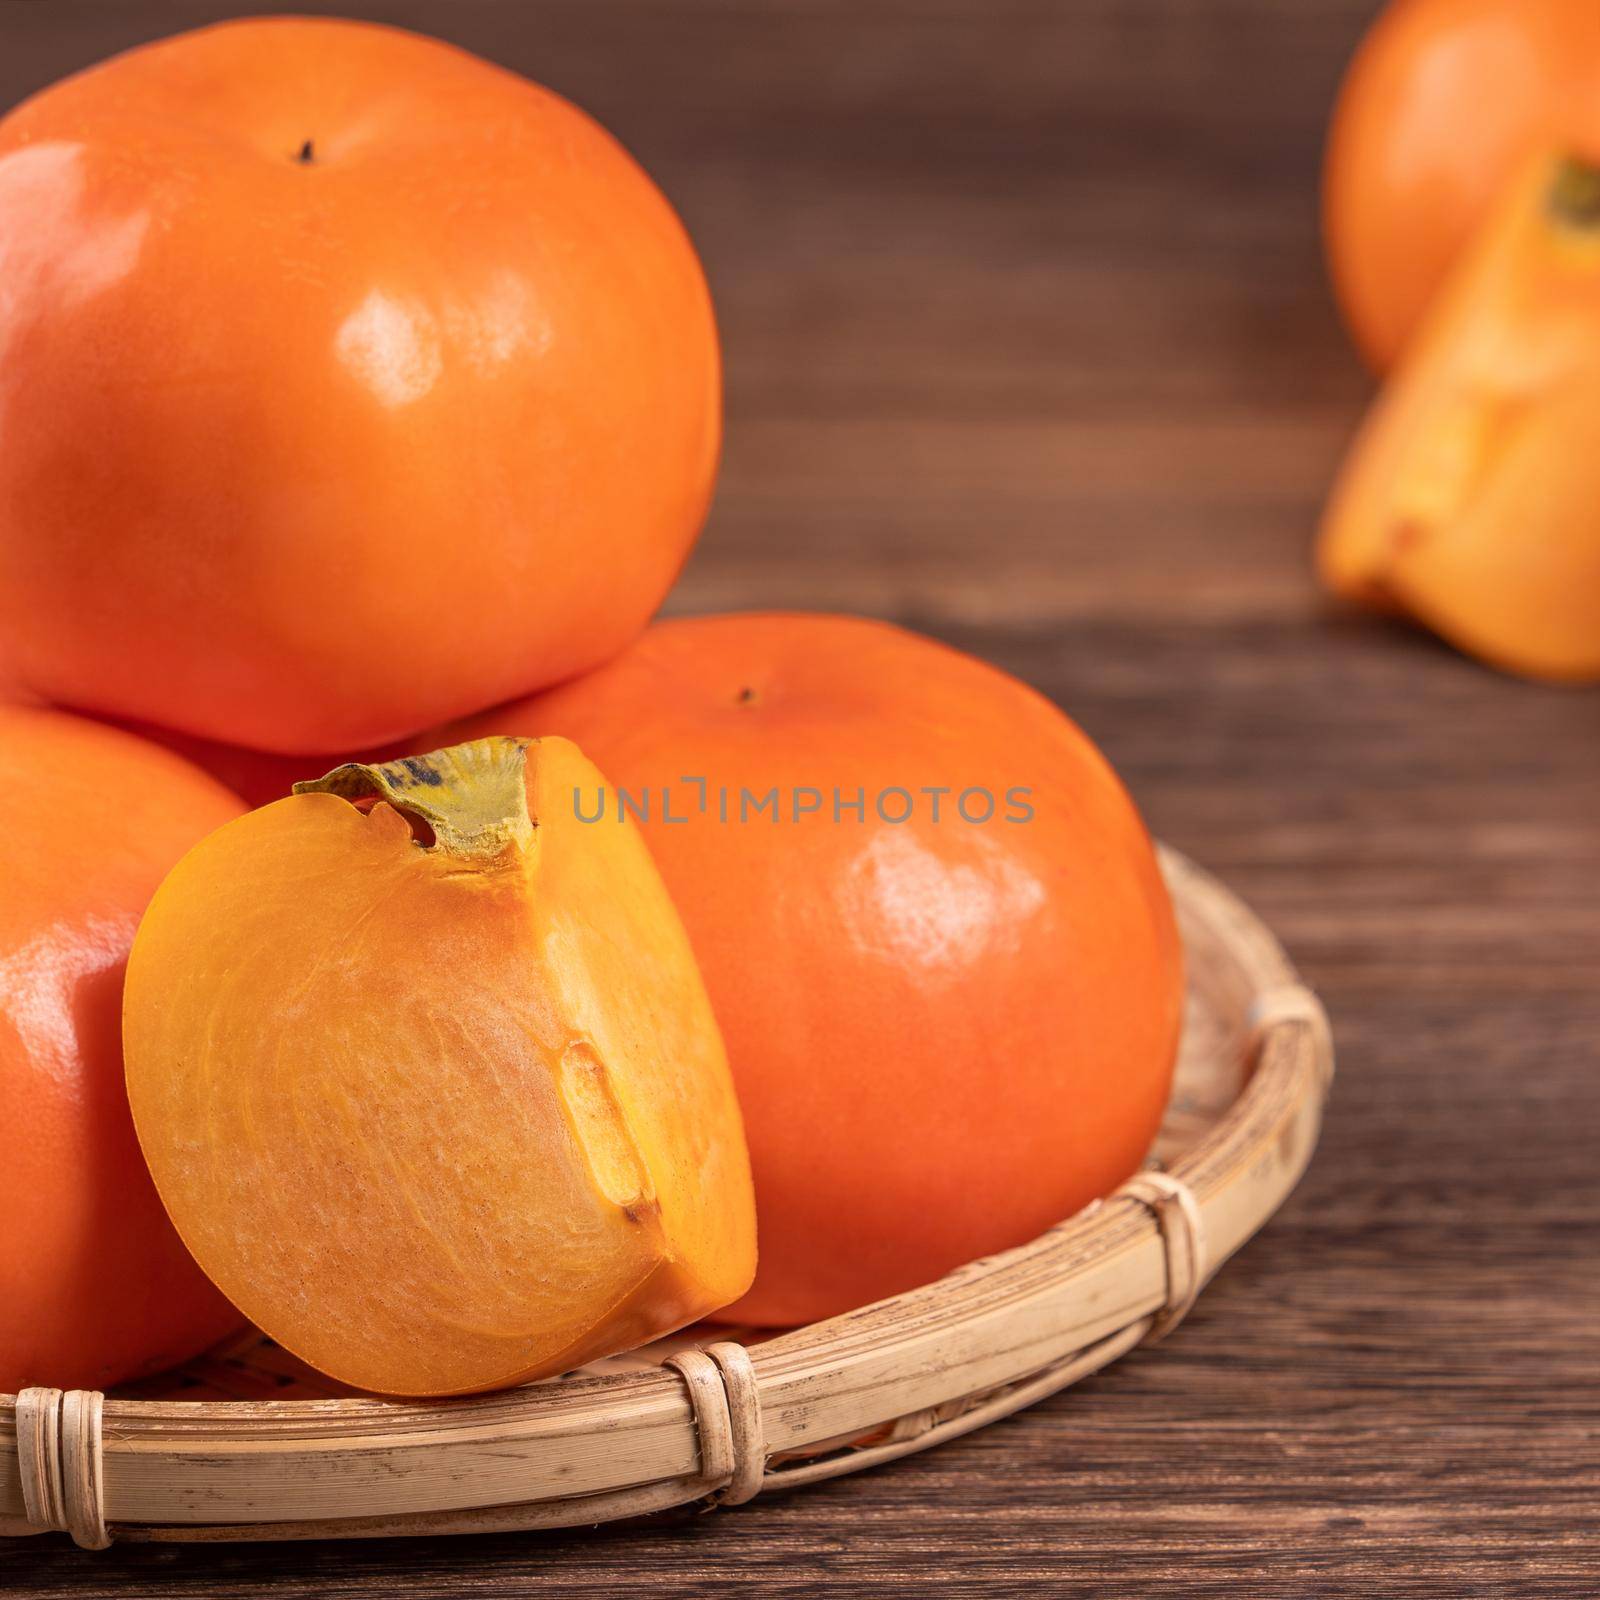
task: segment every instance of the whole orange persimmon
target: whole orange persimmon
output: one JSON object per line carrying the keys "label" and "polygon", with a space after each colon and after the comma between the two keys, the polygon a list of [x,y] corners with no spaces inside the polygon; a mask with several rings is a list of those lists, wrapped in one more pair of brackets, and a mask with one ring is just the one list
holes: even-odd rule
{"label": "whole orange persimmon", "polygon": [[6,1153],[0,1164],[0,1392],[31,1385],[100,1387],[186,1359],[227,1334],[243,1320],[203,1276],[169,1223],[141,1158],[123,1085],[120,1025],[124,970],[140,915],[168,869],[207,832],[240,814],[238,800],[177,756],[126,733],[52,711],[0,708],[0,788],[8,799],[0,855],[0,1090],[7,1126]]}
{"label": "whole orange persimmon", "polygon": [[692,245],[663,195],[609,134],[558,96],[449,46],[382,26],[280,17],[227,23],[137,49],[48,89],[0,121],[0,646],[23,686],[54,702],[268,750],[343,754],[593,667],[623,647],[645,624],[684,561],[709,503],[720,439],[719,359],[709,295]]}
{"label": "whole orange persimmon", "polygon": [[1600,158],[1600,7],[1591,0],[1394,0],[1360,46],[1340,94],[1328,145],[1324,200],[1327,247],[1337,295],[1358,345],[1376,371],[1393,363],[1456,258],[1506,183],[1540,146],[1558,142],[1591,159]]}
{"label": "whole orange persimmon", "polygon": [[1139,1165],[1156,1132],[1169,1090],[1182,1008],[1181,952],[1172,910],[1146,831],[1129,797],[1096,747],[1050,702],[1014,679],[965,655],[887,625],[841,617],[756,614],[659,623],[618,660],[585,678],[470,721],[458,733],[556,732],[577,740],[617,789],[574,798],[593,833],[637,817],[686,924],[725,1036],[751,1150],[762,1246],[754,1288],[727,1315],[772,1326],[826,1316],[932,1279],[977,1255],[1022,1242],[1116,1185]]}

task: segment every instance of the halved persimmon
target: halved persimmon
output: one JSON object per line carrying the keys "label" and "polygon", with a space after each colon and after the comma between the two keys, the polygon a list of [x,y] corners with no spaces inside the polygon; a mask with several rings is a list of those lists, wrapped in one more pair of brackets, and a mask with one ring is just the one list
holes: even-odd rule
{"label": "halved persimmon", "polygon": [[1508,190],[1426,318],[1353,446],[1325,515],[1318,555],[1323,580],[1335,592],[1378,608],[1404,611],[1462,648],[1503,669],[1540,679],[1583,683],[1600,679],[1600,392],[1600,167],[1553,151],[1534,161]]}
{"label": "halved persimmon", "polygon": [[132,954],[124,1020],[129,1093],[141,1142],[161,1196],[192,1253],[218,1286],[267,1333],[326,1373],[363,1389],[412,1394],[458,1393],[520,1382],[635,1345],[721,1307],[747,1289],[755,1266],[754,1212],[746,1145],[720,1036],[679,918],[635,830],[583,826],[570,798],[603,780],[570,742],[497,738],[385,765],[349,765],[217,831],[181,861],[154,898]]}

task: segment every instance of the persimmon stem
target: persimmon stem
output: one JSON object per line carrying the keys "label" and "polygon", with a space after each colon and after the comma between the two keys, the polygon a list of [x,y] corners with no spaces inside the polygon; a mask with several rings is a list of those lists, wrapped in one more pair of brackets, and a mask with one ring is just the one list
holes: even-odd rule
{"label": "persimmon stem", "polygon": [[1593,230],[1600,225],[1600,166],[1569,154],[1558,163],[1548,199],[1550,211],[1559,221],[1578,229]]}
{"label": "persimmon stem", "polygon": [[301,146],[295,159],[301,164],[313,164],[315,159],[314,142],[308,137]]}
{"label": "persimmon stem", "polygon": [[[346,763],[319,779],[294,784],[294,793],[331,793],[359,806],[375,800],[386,802],[411,820],[418,845],[466,861],[487,864],[525,852],[533,841],[535,824],[528,811],[526,787],[527,740],[496,736],[387,763]],[[418,821],[426,825],[426,834],[416,827]]]}

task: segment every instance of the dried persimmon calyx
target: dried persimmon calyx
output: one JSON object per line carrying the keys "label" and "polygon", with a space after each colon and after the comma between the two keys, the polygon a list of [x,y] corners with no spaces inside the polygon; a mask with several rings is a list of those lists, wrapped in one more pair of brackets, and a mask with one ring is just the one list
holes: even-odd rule
{"label": "dried persimmon calyx", "polygon": [[527,739],[504,737],[476,740],[444,750],[382,763],[346,763],[318,779],[294,783],[294,794],[327,793],[357,802],[385,801],[410,819],[424,823],[428,836],[418,841],[461,858],[487,861],[528,849],[534,835],[526,795]]}

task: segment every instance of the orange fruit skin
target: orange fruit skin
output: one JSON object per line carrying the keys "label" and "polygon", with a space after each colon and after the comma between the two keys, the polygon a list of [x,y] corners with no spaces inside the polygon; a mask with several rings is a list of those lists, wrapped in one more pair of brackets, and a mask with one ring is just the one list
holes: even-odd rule
{"label": "orange fruit skin", "polygon": [[1339,303],[1360,350],[1376,372],[1393,364],[1449,269],[1507,181],[1542,144],[1564,144],[1591,158],[1600,156],[1600,9],[1589,0],[1395,0],[1362,42],[1345,79],[1331,126],[1325,167],[1324,222],[1329,264]]}
{"label": "orange fruit skin", "polygon": [[1548,154],[1537,158],[1506,189],[1431,307],[1356,437],[1330,495],[1317,550],[1320,574],[1331,591],[1376,610],[1403,612],[1497,668],[1548,682],[1600,682],[1600,393],[1600,231],[1592,207],[1600,171]]}
{"label": "orange fruit skin", "polygon": [[137,49],[51,87],[0,121],[0,658],[0,674],[54,703],[268,750],[325,753],[362,749],[589,668],[620,650],[646,623],[686,558],[709,502],[720,441],[720,369],[711,300],[693,248],[667,200],[607,132],[558,96],[453,48],[390,28],[329,20],[281,18],[227,23]]}
{"label": "orange fruit skin", "polygon": [[242,810],[236,799],[176,756],[125,733],[56,712],[0,708],[0,785],[7,797],[6,825],[0,845],[0,1095],[8,1125],[6,1160],[0,1163],[0,1391],[34,1385],[100,1388],[186,1359],[220,1339],[243,1320],[195,1266],[166,1217],[140,1156],[123,1087],[120,1018],[124,967],[139,918],[164,874],[193,843]]}
{"label": "orange fruit skin", "polygon": [[[1027,686],[967,656],[887,625],[840,617],[757,615],[660,622],[618,660],[588,677],[472,720],[451,737],[534,729],[575,739],[617,787],[655,791],[643,831],[689,931],[727,1044],[750,1144],[762,1248],[754,1287],[726,1315],[769,1326],[821,1318],[928,1281],[983,1253],[1021,1243],[1118,1185],[1145,1157],[1168,1097],[1182,1010],[1181,950],[1168,897],[1141,818],[1103,757],[1071,721]],[[814,787],[828,796],[823,817],[720,823],[717,789],[764,791]],[[959,789],[987,786],[1001,809],[1012,786],[1031,787],[1032,822],[972,825],[950,818]],[[907,823],[880,822],[872,796],[895,786],[923,800]],[[833,820],[833,787],[867,790],[867,821]],[[952,786],[936,824],[920,786]],[[666,784],[685,823],[663,821],[658,792]],[[709,812],[701,815],[685,776],[707,779]]]}
{"label": "orange fruit skin", "polygon": [[407,741],[383,750],[340,752],[335,756],[275,753],[201,738],[146,724],[127,724],[129,731],[164,746],[203,770],[254,808],[289,796],[296,782],[317,778],[333,766],[343,761],[380,761],[404,754]]}

